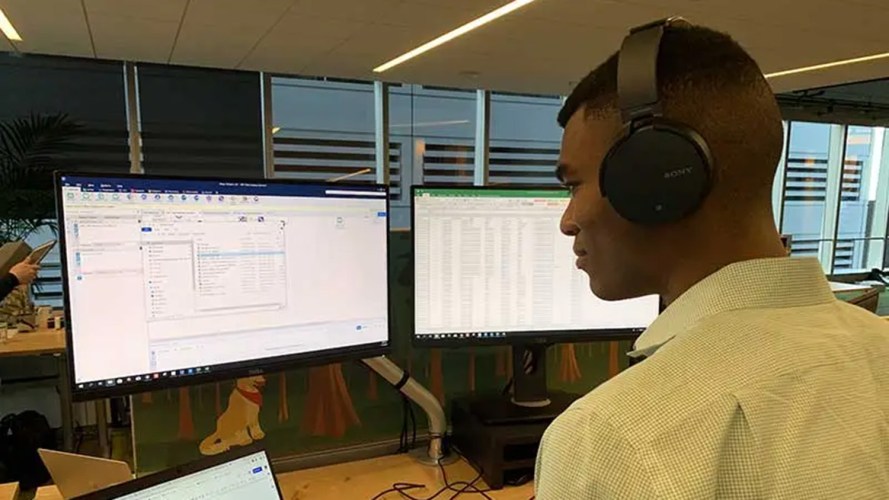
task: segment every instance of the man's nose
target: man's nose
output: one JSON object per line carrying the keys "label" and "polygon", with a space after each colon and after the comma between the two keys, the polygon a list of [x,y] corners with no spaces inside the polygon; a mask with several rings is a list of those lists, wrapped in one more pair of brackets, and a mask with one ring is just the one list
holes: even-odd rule
{"label": "man's nose", "polygon": [[569,204],[564,211],[560,221],[560,231],[567,236],[576,236],[579,232],[579,228],[574,221],[574,217],[573,202],[569,202]]}

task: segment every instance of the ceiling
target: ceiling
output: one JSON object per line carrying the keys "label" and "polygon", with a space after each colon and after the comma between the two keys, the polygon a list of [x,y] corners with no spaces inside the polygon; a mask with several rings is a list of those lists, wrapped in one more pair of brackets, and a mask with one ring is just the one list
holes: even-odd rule
{"label": "ceiling", "polygon": [[[508,0],[0,0],[2,7],[25,41],[14,44],[0,35],[0,50],[267,71],[277,73],[374,79],[373,67],[503,4]],[[729,32],[753,54],[765,73],[835,60],[889,51],[889,2],[880,0],[540,0],[383,74],[390,81],[564,95],[588,71],[615,50],[628,27],[671,15],[684,15],[692,21]],[[889,58],[879,61],[774,79],[772,84],[776,92],[889,76]]]}

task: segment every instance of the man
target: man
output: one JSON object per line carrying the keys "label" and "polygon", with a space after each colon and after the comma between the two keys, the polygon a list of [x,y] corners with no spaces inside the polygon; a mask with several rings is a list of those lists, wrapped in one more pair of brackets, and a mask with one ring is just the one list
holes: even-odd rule
{"label": "man", "polygon": [[664,116],[692,126],[709,145],[714,164],[710,188],[698,208],[678,221],[657,225],[639,225],[622,218],[599,189],[599,171],[603,158],[623,126],[617,96],[617,54],[589,74],[574,90],[558,117],[564,131],[558,174],[573,195],[560,226],[573,239],[579,267],[587,273],[592,291],[605,300],[618,300],[658,293],[669,307],[636,342],[634,355],[647,358],[580,399],[550,426],[541,442],[536,473],[537,499],[570,500],[601,498],[647,499],[761,498],[889,498],[889,323],[834,298],[817,260],[787,258],[773,221],[771,189],[782,146],[781,116],[773,95],[754,60],[729,36],[699,27],[676,25],[666,27],[660,46],[657,81]]}
{"label": "man", "polygon": [[0,278],[0,303],[18,286],[30,284],[35,280],[40,267],[39,265],[31,263],[30,258],[26,259],[14,265],[6,275]]}

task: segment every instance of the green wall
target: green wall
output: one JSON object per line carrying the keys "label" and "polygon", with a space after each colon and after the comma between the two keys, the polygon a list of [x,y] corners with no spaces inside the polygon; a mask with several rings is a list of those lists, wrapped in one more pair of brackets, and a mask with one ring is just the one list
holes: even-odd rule
{"label": "green wall", "polygon": [[[358,444],[397,438],[401,429],[402,404],[398,393],[360,363],[350,362],[339,365],[295,370],[266,376],[259,422],[265,434],[263,443],[273,457],[288,456]],[[390,253],[392,276],[392,317],[394,333],[394,352],[392,358],[446,403],[457,396],[475,392],[501,390],[508,380],[509,348],[415,349],[409,344],[412,323],[410,251],[410,232],[393,232],[391,236]],[[235,381],[160,391],[133,396],[134,438],[138,472],[156,470],[200,458],[199,442],[214,431],[218,413],[226,409]],[[627,342],[598,342],[594,343],[553,346],[548,353],[549,387],[579,393],[587,392],[626,366]],[[423,428],[422,412],[418,410],[419,425]]]}

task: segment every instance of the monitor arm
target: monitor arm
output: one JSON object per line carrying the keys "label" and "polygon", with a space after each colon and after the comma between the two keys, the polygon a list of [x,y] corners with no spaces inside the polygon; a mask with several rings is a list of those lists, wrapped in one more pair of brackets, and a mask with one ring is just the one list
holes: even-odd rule
{"label": "monitor arm", "polygon": [[371,358],[363,359],[362,362],[382,377],[405,396],[418,405],[426,412],[428,421],[430,439],[427,452],[429,458],[423,457],[421,461],[428,464],[437,466],[442,459],[447,458],[442,443],[447,427],[444,411],[439,402],[429,391],[391,360],[384,356]]}

